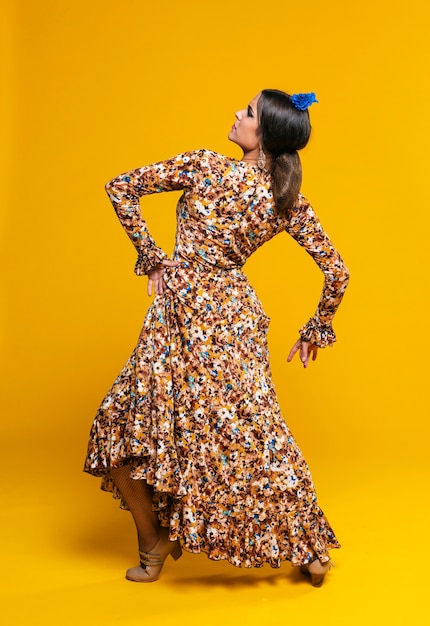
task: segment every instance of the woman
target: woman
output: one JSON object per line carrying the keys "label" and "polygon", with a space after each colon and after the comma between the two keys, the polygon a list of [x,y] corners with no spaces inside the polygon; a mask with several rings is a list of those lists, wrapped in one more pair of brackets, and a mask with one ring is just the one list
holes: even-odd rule
{"label": "woman", "polygon": [[[182,547],[193,553],[206,552],[211,559],[225,559],[237,566],[258,567],[267,562],[274,568],[287,559],[311,577],[313,584],[319,586],[330,566],[328,550],[340,546],[317,501],[308,466],[281,416],[271,377],[266,339],[269,320],[241,268],[253,251],[284,229],[310,253],[326,277],[317,312],[301,330],[288,358],[289,362],[298,352],[305,368],[317,355],[317,350],[336,341],[331,322],[348,281],[347,271],[309,204],[300,192],[301,168],[297,151],[307,144],[311,130],[307,108],[315,99],[314,94],[289,95],[276,90],[263,90],[237,116],[228,138],[244,150],[240,161],[205,150],[190,152],[119,176],[107,184],[108,193],[123,226],[138,251],[135,273],[148,275],[148,293],[157,295],[148,311],[137,346],[100,407],[91,432],[85,471],[102,478],[102,489],[111,491],[132,514],[137,528],[141,564],[126,571],[127,579],[143,583],[157,580],[166,556],[180,557]],[[183,193],[178,203],[176,243],[172,261],[154,242],[140,213],[139,198],[146,194],[182,189]]]}

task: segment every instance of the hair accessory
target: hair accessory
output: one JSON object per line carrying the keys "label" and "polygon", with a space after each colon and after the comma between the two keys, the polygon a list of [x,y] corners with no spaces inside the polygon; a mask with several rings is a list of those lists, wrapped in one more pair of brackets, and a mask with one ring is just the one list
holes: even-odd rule
{"label": "hair accessory", "polygon": [[291,100],[296,109],[303,111],[307,110],[310,105],[314,103],[319,103],[314,92],[308,93],[300,93],[291,95]]}

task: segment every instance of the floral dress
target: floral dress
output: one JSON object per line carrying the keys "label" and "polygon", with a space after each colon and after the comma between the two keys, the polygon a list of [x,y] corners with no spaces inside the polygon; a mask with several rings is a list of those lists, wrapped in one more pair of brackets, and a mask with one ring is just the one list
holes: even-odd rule
{"label": "floral dress", "polygon": [[269,321],[256,294],[242,270],[245,260],[261,245],[285,229],[311,255],[324,273],[325,281],[316,313],[299,332],[302,338],[324,348],[336,341],[331,322],[348,281],[348,272],[307,200],[301,194],[288,216],[275,210],[269,173],[253,165],[201,149],[123,174],[107,184],[107,191],[120,220],[138,252],[135,273],[143,274],[167,256],[152,240],[140,211],[139,199],[142,195],[174,190],[184,191],[177,205],[177,234],[173,258],[181,263],[165,270],[166,292],[156,296],[147,313],[137,345],[100,407],[91,430],[85,471],[102,478],[102,488],[121,498],[110,476],[109,469],[129,464],[131,478],[146,480],[154,489],[153,505],[162,525],[170,527],[170,540],[179,539],[184,549],[194,553],[205,552],[211,559],[225,559],[236,566],[259,567],[266,562],[277,568],[284,559],[298,566],[317,557],[323,562],[328,560],[328,549],[340,547],[331,527],[318,505],[308,465],[281,415],[271,375],[266,337]]}

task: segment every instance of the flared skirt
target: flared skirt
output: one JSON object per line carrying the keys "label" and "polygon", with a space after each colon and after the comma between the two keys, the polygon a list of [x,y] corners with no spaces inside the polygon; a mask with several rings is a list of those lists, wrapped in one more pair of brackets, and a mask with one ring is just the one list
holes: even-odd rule
{"label": "flared skirt", "polygon": [[173,270],[164,294],[156,297],[149,309],[135,349],[101,404],[91,429],[85,471],[102,478],[102,488],[121,498],[110,476],[109,469],[129,464],[131,478],[146,480],[154,489],[153,507],[158,513],[161,524],[169,527],[171,540],[178,538],[185,549],[194,553],[204,552],[214,560],[225,559],[237,566],[260,567],[266,562],[276,568],[286,559],[298,566],[319,557],[322,562],[329,560],[328,549],[340,547],[331,526],[318,504],[310,472],[301,452],[282,417],[271,376],[267,343],[268,320],[254,291],[241,271],[224,272],[207,278],[205,284],[191,286]]}

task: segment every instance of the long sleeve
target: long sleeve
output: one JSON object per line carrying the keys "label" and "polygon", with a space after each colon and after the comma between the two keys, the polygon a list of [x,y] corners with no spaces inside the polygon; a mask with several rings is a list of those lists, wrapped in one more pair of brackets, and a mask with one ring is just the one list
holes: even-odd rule
{"label": "long sleeve", "polygon": [[145,195],[165,191],[184,190],[194,185],[200,173],[199,165],[204,154],[204,150],[180,154],[170,159],[124,173],[108,182],[105,187],[112,204],[123,227],[138,252],[138,258],[135,268],[136,274],[140,275],[144,274],[167,256],[165,252],[156,245],[148,230],[146,223],[141,214],[139,198]]}
{"label": "long sleeve", "polygon": [[320,347],[331,345],[336,341],[336,336],[332,327],[333,318],[341,301],[349,279],[349,273],[341,257],[324,231],[318,218],[307,200],[301,195],[292,210],[291,218],[286,230],[312,257],[324,274],[324,283],[320,300],[314,315],[299,331],[301,338]]}

